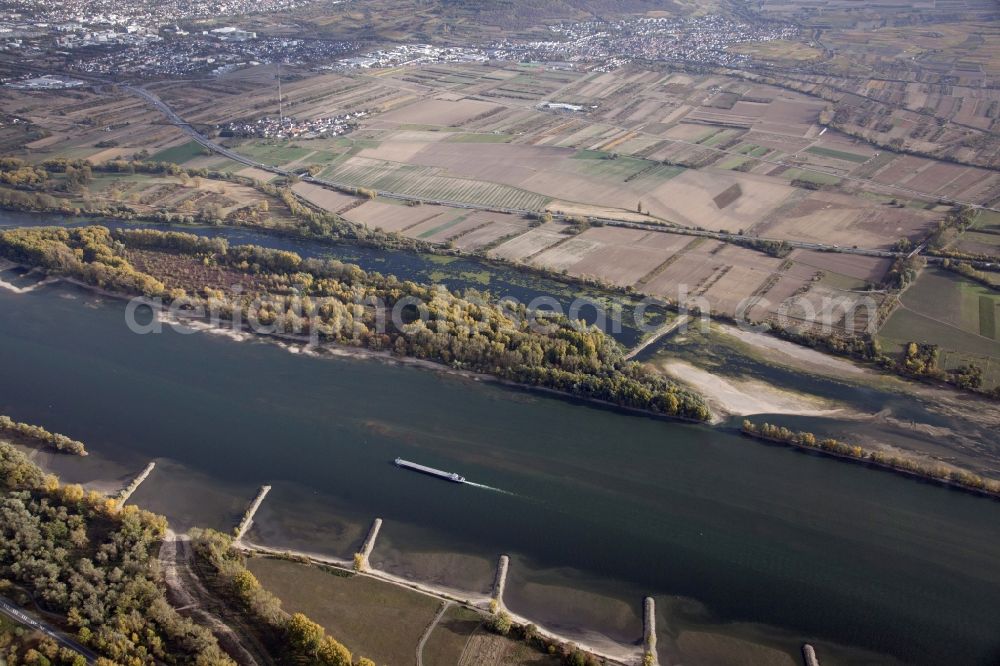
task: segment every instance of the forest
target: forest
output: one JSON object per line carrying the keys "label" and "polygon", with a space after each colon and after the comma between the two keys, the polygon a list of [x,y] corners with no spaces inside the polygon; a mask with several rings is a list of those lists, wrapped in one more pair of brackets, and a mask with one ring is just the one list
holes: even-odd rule
{"label": "forest", "polygon": [[[234,664],[221,650],[210,632],[178,614],[169,604],[157,575],[154,549],[167,527],[163,518],[129,505],[120,510],[116,503],[95,492],[86,493],[80,485],[62,485],[54,476],[45,474],[21,452],[6,442],[0,444],[0,576],[25,590],[42,609],[66,617],[66,626],[79,642],[103,656],[97,666],[163,664],[190,664],[220,666]],[[54,663],[77,664],[76,655],[58,651]],[[6,664],[22,663],[19,656],[8,651]]]}
{"label": "forest", "polygon": [[[528,312],[523,305],[508,309],[488,295],[471,290],[458,294],[441,287],[404,281],[333,260],[303,259],[296,254],[248,245],[229,247],[222,241],[202,239],[191,234],[145,230],[110,231],[100,225],[76,229],[56,228],[13,229],[0,234],[0,256],[84,281],[88,284],[123,294],[156,297],[195,312],[212,312],[227,320],[252,321],[278,335],[314,336],[317,340],[436,362],[458,369],[491,375],[504,380],[650,412],[703,421],[710,415],[700,397],[626,359],[620,345],[600,330],[582,322]],[[228,291],[237,279],[245,290],[237,295]],[[392,312],[403,314],[403,321],[393,321]]]}

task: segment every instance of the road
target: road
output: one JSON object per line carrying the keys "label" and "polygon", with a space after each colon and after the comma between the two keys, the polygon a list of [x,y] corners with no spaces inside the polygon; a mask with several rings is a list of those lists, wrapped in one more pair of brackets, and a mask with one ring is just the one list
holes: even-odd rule
{"label": "road", "polygon": [[650,336],[626,354],[624,360],[631,360],[649,346],[658,340],[687,324],[691,319],[690,315],[685,314],[670,322],[651,334]]}
{"label": "road", "polygon": [[435,628],[446,612],[452,605],[452,601],[444,600],[438,611],[430,623],[421,637],[416,648],[416,662],[417,666],[423,666],[423,651],[427,641]]}
{"label": "road", "polygon": [[202,584],[192,566],[193,551],[188,538],[168,530],[161,545],[158,557],[172,605],[183,615],[192,619],[200,625],[206,627],[215,635],[223,649],[244,666],[273,666],[273,661],[266,650],[252,636],[249,631],[237,631],[206,607],[206,600],[212,602],[215,598]]}
{"label": "road", "polygon": [[[316,177],[306,174],[299,174],[255,160],[235,152],[207,138],[182,118],[158,97],[144,88],[125,85],[123,89],[142,98],[166,116],[168,120],[205,148],[239,163],[281,176],[297,175],[302,181],[339,190],[353,190],[353,185]],[[783,239],[772,239],[749,235],[710,231],[651,222],[647,223],[604,217],[590,217],[591,221],[609,226],[702,237],[738,244],[763,241],[782,242]],[[464,209],[497,212],[518,215],[537,215],[539,211],[519,208],[506,208],[446,200],[420,197],[382,190],[376,190],[378,196],[402,201]],[[803,241],[783,240],[787,245],[793,248],[885,258],[905,257],[906,254],[884,250],[847,247]],[[927,256],[929,262],[937,262],[942,260]],[[565,216],[553,215],[557,219]]]}
{"label": "road", "polygon": [[52,639],[58,644],[80,654],[86,659],[88,664],[94,664],[99,656],[82,645],[65,633],[28,615],[17,606],[5,598],[0,597],[0,612],[16,622],[45,635]]}

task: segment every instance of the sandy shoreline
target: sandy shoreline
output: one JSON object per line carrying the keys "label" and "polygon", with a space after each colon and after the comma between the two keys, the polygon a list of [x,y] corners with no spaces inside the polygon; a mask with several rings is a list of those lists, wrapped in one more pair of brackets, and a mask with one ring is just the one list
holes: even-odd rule
{"label": "sandy shoreline", "polygon": [[[787,358],[796,361],[798,365],[812,366],[825,372],[849,376],[856,378],[868,374],[872,374],[870,370],[860,366],[848,360],[827,354],[805,346],[767,334],[751,331],[745,331],[736,326],[723,324],[716,327],[719,332],[755,348],[767,352],[770,360],[786,365],[790,364]],[[787,357],[783,364],[781,356]]]}
{"label": "sandy shoreline", "polygon": [[803,416],[831,416],[845,413],[843,408],[833,407],[831,403],[811,396],[778,389],[760,380],[742,380],[720,376],[686,362],[677,360],[670,360],[657,365],[672,378],[690,387],[702,395],[709,405],[713,415],[713,423],[719,423],[726,416],[741,416],[757,414],[781,414]]}
{"label": "sandy shoreline", "polygon": [[[253,341],[272,342],[294,354],[375,360],[442,373],[475,381],[488,382],[533,393],[545,394],[619,412],[666,420],[697,424],[705,422],[683,416],[666,414],[644,409],[619,405],[609,401],[578,395],[557,389],[526,384],[488,374],[454,368],[436,361],[405,356],[397,356],[387,351],[374,351],[369,349],[328,342],[316,344],[309,336],[279,333],[264,334],[245,330],[234,330],[229,321],[222,326],[216,326],[197,316],[181,319],[165,316],[162,310],[157,310],[156,315],[161,322],[168,325],[176,325],[211,334],[223,336],[235,341]],[[126,301],[136,297],[111,291],[68,277],[52,277],[44,279],[43,284],[69,283],[110,299]],[[41,287],[41,282],[31,289]]]}
{"label": "sandy shoreline", "polygon": [[[34,284],[29,285],[25,287],[19,287],[4,280],[0,280],[0,288],[16,294],[24,294],[29,293],[43,286],[57,282],[58,278],[47,277]],[[0,258],[0,272],[6,271],[15,268],[28,268],[14,262]]]}

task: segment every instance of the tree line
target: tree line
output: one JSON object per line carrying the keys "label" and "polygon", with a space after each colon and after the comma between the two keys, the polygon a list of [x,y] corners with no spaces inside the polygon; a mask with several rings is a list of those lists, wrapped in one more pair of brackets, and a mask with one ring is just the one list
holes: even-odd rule
{"label": "tree line", "polygon": [[601,666],[604,662],[593,654],[585,651],[570,643],[566,643],[546,638],[539,631],[537,626],[533,624],[516,624],[509,612],[499,606],[495,600],[490,601],[490,612],[483,624],[486,629],[494,633],[524,642],[533,649],[556,658],[566,666]]}
{"label": "tree line", "polygon": [[193,530],[192,535],[195,553],[215,574],[211,584],[215,592],[232,604],[232,608],[248,620],[248,624],[280,666],[296,666],[302,664],[313,666],[376,666],[370,659],[361,657],[355,660],[349,649],[327,634],[323,628],[301,613],[288,614],[282,608],[280,599],[265,589],[251,571],[246,568],[244,556],[233,547],[230,536],[211,530]]}
{"label": "tree line", "polygon": [[806,346],[842,356],[873,363],[886,371],[910,378],[937,381],[996,400],[1000,400],[1000,385],[990,388],[984,386],[984,370],[972,361],[951,371],[938,366],[939,349],[937,345],[910,341],[902,346],[896,356],[886,352],[877,338],[870,335],[858,335],[847,337],[825,335],[810,331],[799,331],[771,323],[769,330],[778,337]]}
{"label": "tree line", "polygon": [[[460,294],[437,287],[364,271],[357,266],[333,260],[303,259],[295,253],[247,245],[231,247],[189,235],[155,230],[110,232],[102,226],[75,229],[55,228],[14,229],[0,234],[0,254],[14,260],[29,263],[123,293],[185,299],[189,306],[213,310],[226,318],[253,319],[279,333],[313,335],[324,341],[443,363],[455,368],[488,374],[513,382],[663,414],[699,420],[708,419],[708,410],[698,396],[624,358],[624,351],[613,339],[595,327],[561,317],[534,317],[522,306],[508,312],[489,295],[470,290]],[[129,246],[174,253],[180,260],[205,262],[235,269],[253,277],[256,290],[237,296],[168,290],[158,277],[137,271],[125,258]],[[423,316],[404,323],[392,321],[386,314],[410,302]]]}
{"label": "tree line", "polygon": [[13,261],[42,267],[52,272],[79,280],[101,288],[132,294],[142,294],[153,296],[163,292],[164,286],[159,280],[135,270],[120,253],[121,249],[114,246],[110,231],[106,227],[91,226],[73,229],[50,227],[43,230],[26,228],[8,230],[0,233],[0,255]]}
{"label": "tree line", "polygon": [[968,471],[939,464],[924,463],[902,456],[890,454],[880,450],[866,448],[856,444],[848,444],[833,438],[817,438],[814,433],[803,431],[794,431],[786,427],[764,423],[759,425],[745,418],[742,424],[741,432],[748,436],[792,445],[820,451],[840,457],[859,461],[968,489],[1000,497],[1000,481],[986,478]]}
{"label": "tree line", "polygon": [[58,433],[52,433],[39,426],[18,422],[5,415],[0,415],[0,435],[13,436],[54,448],[59,451],[83,456],[88,454],[83,443]]}

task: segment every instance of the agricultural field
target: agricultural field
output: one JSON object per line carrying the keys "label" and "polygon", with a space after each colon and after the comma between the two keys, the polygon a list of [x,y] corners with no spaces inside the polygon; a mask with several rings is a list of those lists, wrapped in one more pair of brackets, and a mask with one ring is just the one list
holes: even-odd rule
{"label": "agricultural field", "polygon": [[488,632],[481,627],[470,636],[456,666],[556,666],[561,663],[560,659],[542,654],[527,645]]}
{"label": "agricultural field", "polygon": [[368,577],[348,574],[294,561],[259,557],[248,560],[248,567],[264,587],[280,598],[285,611],[304,613],[319,624],[357,655],[367,656],[380,664],[406,666],[416,664],[416,645],[437,611],[439,602],[432,597]]}
{"label": "agricultural field", "polygon": [[796,63],[816,61],[823,56],[822,50],[801,42],[780,40],[763,43],[738,44],[728,49],[733,52],[750,54],[760,60],[781,62],[788,61]]}
{"label": "agricultural field", "polygon": [[196,142],[192,140],[185,143],[161,150],[149,156],[150,161],[155,161],[170,162],[180,164],[187,162],[197,157],[206,156],[212,153]]}
{"label": "agricultural field", "polygon": [[[286,113],[305,119],[365,108],[370,114],[352,138],[368,145],[329,151],[336,155],[317,154],[307,161],[347,169],[343,177],[358,179],[373,159],[391,171],[407,165],[439,167],[439,177],[481,180],[516,188],[566,204],[604,206],[631,212],[641,199],[653,216],[684,225],[705,210],[663,204],[687,197],[681,182],[669,185],[678,172],[661,168],[665,164],[702,170],[716,167],[732,172],[729,177],[750,182],[755,188],[786,187],[793,179],[850,192],[860,187],[894,198],[926,195],[928,202],[939,196],[984,201],[1000,195],[1000,176],[981,170],[886,153],[855,138],[824,130],[820,122],[826,101],[778,87],[717,75],[700,75],[627,69],[606,73],[555,70],[513,63],[502,65],[445,64],[398,68],[372,76],[355,73],[310,75],[286,83]],[[155,89],[195,122],[213,123],[275,113],[276,93],[249,76],[180,88],[169,83]],[[582,112],[550,111],[540,108],[544,101],[580,104]],[[292,142],[304,150],[328,150],[327,140]],[[287,163],[298,155],[289,152],[273,161]],[[761,205],[777,207],[781,202],[767,196]],[[737,213],[728,224],[747,224]],[[447,184],[438,182],[428,187],[439,192]],[[489,195],[472,189],[468,196]],[[755,159],[734,162],[741,155]]]}
{"label": "agricultural field", "polygon": [[[784,216],[815,189],[851,198],[850,232],[880,248],[927,228],[939,213],[917,214],[891,230],[885,224],[866,228],[866,220],[882,220],[882,203],[896,198],[915,211],[944,196],[980,203],[1000,197],[1000,173],[891,153],[821,126],[825,101],[791,90],[720,75],[698,75],[627,68],[602,74],[511,64],[444,64],[396,68],[372,76],[362,73],[286,73],[284,91],[284,113],[305,119],[361,110],[369,112],[358,129],[343,138],[266,141],[230,139],[225,141],[253,158],[287,168],[321,167],[323,176],[337,182],[433,199],[506,208],[606,215],[718,230],[765,232],[774,227],[788,239],[817,240],[828,234],[823,220],[811,215]],[[149,87],[193,123],[210,131],[220,123],[275,114],[277,102],[272,69],[260,66],[208,81],[153,84]],[[206,166],[217,158],[203,156],[186,140],[172,136],[147,154],[190,166]],[[543,102],[579,104],[580,112],[546,110]],[[827,242],[838,245],[849,240],[834,230]],[[142,104],[124,97],[119,106]],[[122,145],[104,152],[122,154]],[[45,93],[18,93],[41,98]]]}
{"label": "agricultural field", "polygon": [[[997,106],[1000,96],[992,83],[1000,72],[1000,33],[995,2],[976,0],[960,3],[927,1],[914,5],[887,0],[863,4],[837,0],[830,2],[766,0],[759,8],[769,18],[793,18],[804,27],[801,40],[747,46],[755,58],[778,66],[770,73],[752,80],[771,82],[812,94],[831,103],[830,117],[834,125],[850,134],[889,147],[896,145],[926,155],[987,167],[997,167]],[[815,48],[823,48],[822,63],[795,59]],[[821,42],[813,41],[821,34]]]}
{"label": "agricultural field", "polygon": [[559,662],[558,658],[543,655],[523,644],[486,632],[482,627],[481,617],[477,613],[458,606],[452,606],[447,611],[429,637],[423,651],[423,662],[428,665],[485,666],[556,666]]}
{"label": "agricultural field", "polygon": [[357,156],[320,173],[322,178],[347,185],[406,194],[434,201],[481,204],[501,209],[515,209],[538,210],[544,208],[548,200],[545,196],[523,189],[480,179],[461,177],[456,173],[429,166],[418,166]]}
{"label": "agricultural field", "polygon": [[778,211],[773,217],[753,230],[763,237],[794,239],[847,247],[888,248],[899,238],[917,239],[924,235],[935,219],[939,219],[942,214],[935,211],[909,209],[833,192],[803,190]]}
{"label": "agricultural field", "polygon": [[964,232],[947,249],[970,254],[1000,257],[1000,214],[994,211],[980,210],[971,228]]}
{"label": "agricultural field", "polygon": [[[325,628],[328,633],[344,644],[357,656],[364,655],[381,665],[408,666],[416,665],[416,649],[420,639],[440,607],[440,601],[418,592],[363,576],[294,561],[265,557],[255,557],[248,560],[247,566],[263,586],[281,599],[283,608],[289,612],[302,612]],[[422,654],[423,663],[430,665],[493,666],[557,666],[559,660],[540,653],[524,643],[490,633],[483,628],[481,614],[452,604],[429,635]]]}
{"label": "agricultural field", "polygon": [[45,135],[17,146],[8,145],[7,153],[17,155],[34,163],[57,157],[90,160],[95,163],[141,154],[155,154],[163,149],[186,144],[187,140],[181,130],[163,122],[162,115],[137,98],[122,94],[97,93],[87,89],[64,90],[48,92],[18,90],[6,88],[0,98],[0,113],[8,113],[31,122],[36,130]]}
{"label": "agricultural field", "polygon": [[901,297],[901,304],[879,331],[879,338],[887,350],[896,349],[911,341],[935,344],[940,347],[940,365],[946,369],[952,369],[973,362],[984,369],[985,386],[990,387],[1000,385],[1000,293],[950,273],[935,269],[928,269],[923,272],[917,280]]}
{"label": "agricultural field", "polygon": [[[685,298],[730,317],[744,312],[757,321],[775,317],[782,302],[795,298],[812,308],[829,299],[882,298],[864,291],[881,280],[889,267],[884,260],[799,251],[780,259],[746,248],[670,232],[672,227],[687,227],[814,243],[831,248],[890,249],[901,237],[920,242],[949,209],[940,198],[983,204],[1000,199],[1000,172],[891,152],[823,124],[829,102],[801,92],[735,76],[625,67],[611,72],[591,72],[512,63],[436,64],[369,72],[284,72],[284,112],[303,120],[365,110],[359,126],[345,137],[306,139],[217,139],[260,161],[288,168],[308,168],[339,184],[423,198],[421,206],[382,197],[370,200],[306,183],[295,184],[294,191],[309,202],[356,223],[460,250],[670,299]],[[274,69],[260,66],[205,81],[154,83],[150,87],[187,119],[210,133],[220,123],[275,114]],[[215,166],[269,182],[274,176],[206,155],[167,126],[160,141],[144,146],[148,155],[188,166]],[[663,226],[663,233],[613,227],[572,229],[560,221],[542,225],[531,219],[545,213],[606,217]],[[955,246],[985,248],[995,237],[987,217]],[[103,101],[82,90],[76,104],[104,104],[138,114],[142,104],[125,98]],[[45,93],[17,93],[40,110]],[[578,111],[546,108],[548,102],[578,105]],[[46,120],[54,126],[90,106]],[[488,211],[461,208],[465,203],[492,208]],[[49,154],[36,145],[39,160]]]}
{"label": "agricultural field", "polygon": [[476,612],[457,606],[452,606],[446,612],[432,633],[424,647],[423,657],[428,664],[459,664],[468,645],[481,624],[481,616]]}

